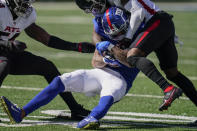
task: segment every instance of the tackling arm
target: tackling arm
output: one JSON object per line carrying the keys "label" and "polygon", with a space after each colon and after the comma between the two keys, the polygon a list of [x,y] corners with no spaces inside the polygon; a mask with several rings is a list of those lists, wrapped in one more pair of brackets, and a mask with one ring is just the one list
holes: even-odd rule
{"label": "tackling arm", "polygon": [[46,45],[47,46],[58,49],[64,50],[68,50],[81,52],[86,53],[93,53],[95,49],[95,46],[90,43],[86,42],[79,43],[75,43],[63,40],[55,36],[53,36],[49,34],[42,28],[34,23],[33,24],[29,26],[29,27],[25,29],[26,34],[32,38]]}
{"label": "tackling arm", "polygon": [[[92,66],[95,68],[102,68],[107,65],[106,64],[106,63],[103,62],[103,58],[96,49],[95,51],[92,59]],[[96,30],[93,30],[92,40],[94,45],[96,45],[96,43],[103,41],[101,40],[101,36],[94,31]]]}
{"label": "tackling arm", "polygon": [[116,59],[117,59],[123,64],[129,67],[130,67],[129,63],[127,61],[127,57],[128,49],[123,50],[116,46],[114,46],[111,50],[111,51]]}

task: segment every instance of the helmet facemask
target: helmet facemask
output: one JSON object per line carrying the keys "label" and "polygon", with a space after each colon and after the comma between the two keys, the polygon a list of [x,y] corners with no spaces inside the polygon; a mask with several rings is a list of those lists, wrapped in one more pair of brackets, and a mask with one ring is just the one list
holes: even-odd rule
{"label": "helmet facemask", "polygon": [[31,4],[36,0],[7,0],[8,6],[12,11],[14,13],[18,16],[21,17],[26,17],[30,15],[32,11],[32,7]]}
{"label": "helmet facemask", "polygon": [[113,29],[109,31],[111,32],[106,32],[104,29],[104,33],[108,35],[110,39],[117,40],[118,41],[122,40],[125,36],[128,30],[128,25],[129,25],[128,21],[125,21],[125,23],[119,27],[115,27],[117,26],[113,24],[112,23]]}
{"label": "helmet facemask", "polygon": [[95,16],[97,16],[103,14],[106,9],[106,0],[89,0],[89,2],[90,6],[84,10],[86,13],[91,13]]}

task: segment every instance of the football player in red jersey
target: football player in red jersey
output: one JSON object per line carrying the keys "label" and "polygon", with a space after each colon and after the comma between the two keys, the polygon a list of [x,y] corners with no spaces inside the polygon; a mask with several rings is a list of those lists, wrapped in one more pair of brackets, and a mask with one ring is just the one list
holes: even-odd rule
{"label": "football player in red jersey", "polygon": [[[95,46],[90,44],[86,42],[78,43],[69,42],[57,37],[50,34],[41,27],[35,23],[36,19],[36,12],[33,6],[31,5],[34,0],[0,0],[0,86],[4,79],[8,74],[17,75],[40,75],[44,77],[49,84],[55,77],[60,75],[60,73],[54,64],[50,61],[42,57],[33,54],[27,51],[25,51],[26,45],[25,43],[14,39],[24,30],[27,35],[35,40],[40,42],[46,46],[58,49],[76,51],[87,53],[90,53],[94,52]],[[70,92],[65,93],[61,93],[60,95],[67,104],[71,111],[73,119],[81,119],[89,114],[89,111],[85,110],[82,106],[77,103]]]}
{"label": "football player in red jersey", "polygon": [[[83,10],[87,13],[91,13],[97,17],[102,16],[105,11],[111,6],[116,6],[130,13],[130,19],[128,29],[123,38],[118,34],[120,30],[117,31],[110,19],[106,14],[106,24],[102,25],[108,25],[109,28],[105,32],[112,37],[117,40],[114,36],[120,36],[117,38],[122,38],[120,42],[123,47],[128,47],[130,51],[122,50],[116,46],[112,47],[109,43],[109,51],[113,52],[114,56],[127,66],[132,66],[137,68],[141,71],[150,79],[158,85],[164,92],[164,99],[162,104],[159,108],[160,111],[167,110],[173,101],[182,94],[182,90],[197,107],[197,92],[194,86],[190,80],[178,70],[177,65],[178,58],[178,54],[174,43],[175,35],[175,31],[174,24],[172,20],[172,15],[169,14],[159,9],[152,1],[148,0],[75,0],[77,5]],[[170,84],[160,73],[155,66],[152,61],[145,57],[154,51],[155,52],[160,62],[160,66],[166,75],[166,77],[181,88],[177,88]],[[135,37],[134,35],[142,22],[146,22],[145,23],[144,29],[140,31],[139,35]],[[104,44],[99,46],[100,52],[106,51],[102,46],[106,47]]]}

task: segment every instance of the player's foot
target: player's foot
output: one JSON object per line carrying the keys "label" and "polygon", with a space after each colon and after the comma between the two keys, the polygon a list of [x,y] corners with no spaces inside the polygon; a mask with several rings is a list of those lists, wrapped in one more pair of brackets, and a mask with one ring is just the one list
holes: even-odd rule
{"label": "player's foot", "polygon": [[164,92],[164,96],[163,103],[159,108],[159,111],[167,110],[168,108],[169,107],[170,107],[172,102],[177,98],[179,98],[182,94],[182,90],[179,88],[173,87],[175,86],[171,86],[167,88],[169,88],[169,90]]}
{"label": "player's foot", "polygon": [[20,123],[22,120],[21,116],[22,112],[22,110],[18,107],[17,106],[17,105],[10,102],[6,97],[2,96],[0,98],[1,106],[2,106],[4,111],[8,116],[10,120],[10,121],[12,124],[16,123]]}
{"label": "player's foot", "polygon": [[77,126],[77,128],[84,129],[95,129],[99,128],[100,124],[98,120],[92,116],[89,116],[79,122]]}
{"label": "player's foot", "polygon": [[77,109],[71,110],[71,119],[76,120],[81,120],[88,116],[90,113],[90,111],[85,109],[86,108],[82,108],[84,107],[80,105],[76,108]]}

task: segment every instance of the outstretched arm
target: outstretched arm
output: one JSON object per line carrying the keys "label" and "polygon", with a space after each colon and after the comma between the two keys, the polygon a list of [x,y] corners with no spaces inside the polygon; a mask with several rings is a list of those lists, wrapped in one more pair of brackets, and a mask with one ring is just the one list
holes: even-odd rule
{"label": "outstretched arm", "polygon": [[85,53],[93,53],[95,49],[95,46],[90,43],[86,42],[79,43],[75,43],[63,40],[55,36],[53,36],[51,35],[42,28],[34,23],[29,26],[29,27],[25,29],[26,34],[32,38],[46,45],[47,46],[58,49],[64,50],[68,50],[77,51]]}

